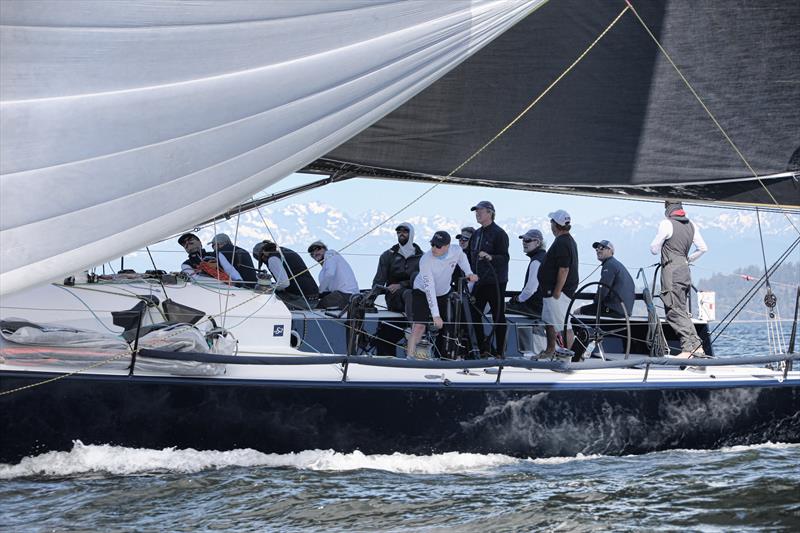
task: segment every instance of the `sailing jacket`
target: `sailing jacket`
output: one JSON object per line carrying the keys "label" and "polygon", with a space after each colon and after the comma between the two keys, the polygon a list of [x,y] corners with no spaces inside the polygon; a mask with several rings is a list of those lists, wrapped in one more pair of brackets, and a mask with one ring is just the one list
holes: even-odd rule
{"label": "sailing jacket", "polygon": [[[493,222],[489,225],[479,227],[473,234],[470,240],[469,253],[469,261],[473,271],[480,277],[475,286],[493,284],[498,285],[508,282],[509,240],[505,231]],[[478,254],[482,251],[492,256],[491,261],[479,259]]]}
{"label": "sailing jacket", "polygon": [[[407,258],[399,253],[400,244],[396,244],[381,254],[376,274],[371,285],[386,286],[393,284],[400,284],[403,289],[411,289],[413,278],[419,271],[419,261],[423,254],[419,246],[413,243],[415,254]],[[394,293],[386,293],[386,299],[387,305],[390,310],[403,312],[404,304],[402,297],[403,290],[399,290]]]}

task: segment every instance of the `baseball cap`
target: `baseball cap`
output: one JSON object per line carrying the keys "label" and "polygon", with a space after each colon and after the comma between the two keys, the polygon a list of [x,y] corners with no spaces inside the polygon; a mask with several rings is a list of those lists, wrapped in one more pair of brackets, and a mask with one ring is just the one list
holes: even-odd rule
{"label": "baseball cap", "polygon": [[309,254],[310,253],[319,248],[323,248],[327,249],[327,246],[321,241],[313,241],[309,246],[307,250]]}
{"label": "baseball cap", "polygon": [[557,211],[549,213],[548,216],[551,220],[555,221],[559,226],[568,226],[571,222],[571,218],[569,214],[564,210],[557,210]]}
{"label": "baseball cap", "polygon": [[198,240],[200,239],[193,233],[185,233],[179,237],[178,242],[179,246],[184,246],[185,242],[190,239],[194,238]]}
{"label": "baseball cap", "polygon": [[538,239],[539,241],[543,241],[543,236],[540,230],[536,229],[529,229],[524,235],[520,235],[519,238],[525,240]]}
{"label": "baseball cap", "polygon": [[271,241],[265,240],[256,244],[253,249],[252,254],[255,259],[260,260],[261,254],[265,252],[269,252],[277,250],[276,244]]}
{"label": "baseball cap", "polygon": [[231,244],[231,239],[227,234],[221,233],[216,235],[215,235],[213,239],[206,244],[210,245],[223,245]]}
{"label": "baseball cap", "polygon": [[474,233],[475,231],[476,230],[472,227],[467,227],[461,228],[460,233],[458,237],[459,240],[469,240]]}
{"label": "baseball cap", "polygon": [[489,209],[493,211],[495,211],[495,209],[492,203],[488,201],[481,201],[470,209],[472,210],[470,211],[474,211],[480,208],[484,208]]}
{"label": "baseball cap", "polygon": [[395,229],[395,231],[399,231],[402,229],[403,229],[410,232],[410,228],[409,224],[405,223],[400,223]]}
{"label": "baseball cap", "polygon": [[613,252],[614,250],[614,246],[610,241],[606,240],[602,240],[600,241],[594,242],[592,245],[593,248],[596,249],[601,246],[602,246],[609,249]]}
{"label": "baseball cap", "polygon": [[445,231],[438,231],[434,233],[434,234],[430,242],[431,246],[440,247],[450,244],[451,239],[450,234]]}

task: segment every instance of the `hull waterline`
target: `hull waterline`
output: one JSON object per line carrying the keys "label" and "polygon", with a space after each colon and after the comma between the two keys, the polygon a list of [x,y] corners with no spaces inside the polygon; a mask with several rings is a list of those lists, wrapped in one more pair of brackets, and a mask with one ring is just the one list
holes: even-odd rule
{"label": "hull waterline", "polygon": [[[311,449],[331,449],[343,452],[431,454],[450,451],[504,454],[527,457],[570,456],[577,454],[635,454],[671,448],[705,448],[766,442],[800,442],[800,388],[796,381],[642,384],[487,384],[314,382],[162,377],[78,375],[2,397],[0,413],[0,462],[7,463],[48,451],[71,449],[74,442],[157,449],[167,447],[219,450],[250,448],[269,453],[285,453]],[[0,390],[15,389],[57,375],[22,371],[0,372]]]}

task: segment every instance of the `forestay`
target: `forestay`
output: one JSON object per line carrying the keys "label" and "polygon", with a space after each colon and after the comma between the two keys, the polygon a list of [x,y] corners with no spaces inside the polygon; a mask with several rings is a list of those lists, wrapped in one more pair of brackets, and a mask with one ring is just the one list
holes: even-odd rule
{"label": "forestay", "polygon": [[481,0],[419,1],[315,0],[284,2],[213,2],[138,0],[124,2],[40,0],[4,0],[0,5],[0,214],[0,291],[6,293],[56,278],[133,250],[209,218],[325,154],[399,106],[535,9],[542,0]]}

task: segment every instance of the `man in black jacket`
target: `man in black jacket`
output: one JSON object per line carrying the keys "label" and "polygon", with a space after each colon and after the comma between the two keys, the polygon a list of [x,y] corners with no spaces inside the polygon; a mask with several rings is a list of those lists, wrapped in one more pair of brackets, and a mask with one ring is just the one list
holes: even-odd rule
{"label": "man in black jacket", "polygon": [[470,209],[475,212],[477,223],[481,225],[473,234],[470,240],[469,251],[470,266],[479,278],[472,291],[477,312],[473,316],[476,337],[481,353],[491,352],[490,340],[486,339],[482,323],[482,316],[487,302],[491,310],[495,343],[493,354],[503,358],[505,351],[506,329],[505,304],[505,292],[508,279],[509,247],[509,240],[506,232],[495,223],[495,209],[491,202],[481,201]]}
{"label": "man in black jacket", "polygon": [[208,243],[217,254],[222,254],[240,274],[242,278],[242,282],[238,283],[239,285],[253,288],[257,280],[256,275],[256,270],[253,265],[250,255],[246,250],[233,244],[230,238],[227,234],[219,233]]}
{"label": "man in black jacket", "polygon": [[[377,286],[384,287],[386,291],[385,296],[388,310],[402,313],[407,312],[407,303],[412,289],[413,277],[419,272],[419,261],[424,252],[414,242],[414,227],[409,223],[404,222],[396,227],[397,239],[398,243],[387,250],[380,256],[377,271],[372,283],[373,287]],[[396,345],[404,335],[405,321],[387,321],[380,323],[376,332],[376,345],[378,355],[396,356]]]}
{"label": "man in black jacket", "polygon": [[317,284],[300,255],[286,247],[279,247],[268,239],[256,244],[253,250],[253,256],[258,262],[259,269],[266,264],[275,281],[275,294],[286,304],[289,309],[313,309],[319,297],[319,289]]}

